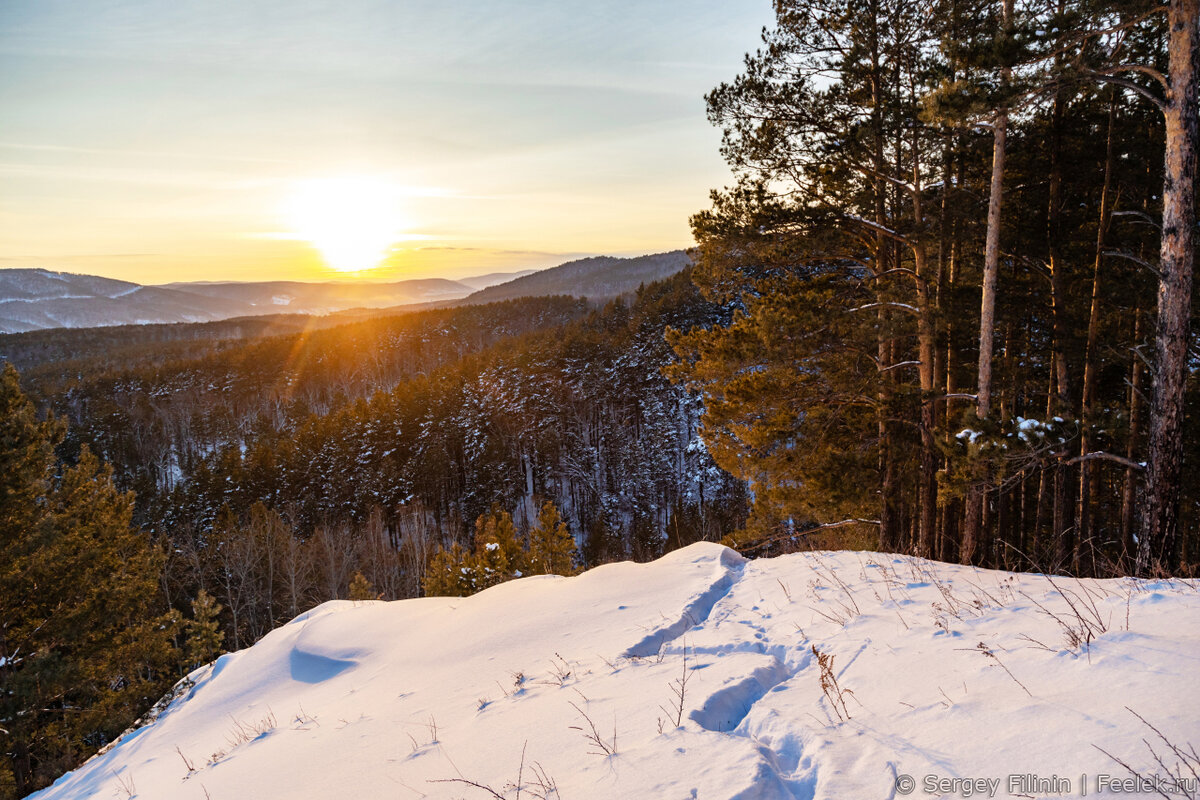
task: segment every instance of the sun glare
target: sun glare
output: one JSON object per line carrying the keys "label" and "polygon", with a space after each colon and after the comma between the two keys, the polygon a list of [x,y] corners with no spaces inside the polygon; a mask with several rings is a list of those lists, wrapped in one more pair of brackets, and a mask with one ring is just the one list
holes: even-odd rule
{"label": "sun glare", "polygon": [[352,272],[368,270],[378,267],[392,245],[403,237],[404,220],[399,207],[400,188],[380,179],[362,175],[307,180],[298,185],[286,202],[284,210],[288,223],[297,237],[309,242],[318,249],[328,266],[337,271]]}

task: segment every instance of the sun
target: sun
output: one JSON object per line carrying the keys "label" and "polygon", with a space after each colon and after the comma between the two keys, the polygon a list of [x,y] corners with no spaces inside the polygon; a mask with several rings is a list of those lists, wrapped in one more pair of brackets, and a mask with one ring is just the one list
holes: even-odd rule
{"label": "sun", "polygon": [[284,215],[296,237],[309,242],[318,249],[329,267],[340,272],[358,272],[376,268],[383,261],[392,245],[404,237],[402,232],[406,222],[399,206],[400,188],[383,179],[366,176],[340,176],[305,180],[298,183],[284,204]]}

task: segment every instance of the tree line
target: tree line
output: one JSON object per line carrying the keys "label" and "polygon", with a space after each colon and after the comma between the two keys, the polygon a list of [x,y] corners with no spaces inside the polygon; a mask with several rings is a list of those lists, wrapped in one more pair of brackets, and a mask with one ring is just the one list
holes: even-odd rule
{"label": "tree line", "polygon": [[751,483],[756,500],[749,538],[764,551],[789,546],[818,531],[870,529],[880,547],[976,564],[1061,570],[1075,573],[1175,571],[1197,561],[1197,486],[1181,465],[1195,459],[1196,437],[1184,420],[1195,406],[1190,326],[1195,217],[1198,39],[1197,2],[1042,2],[1015,7],[1011,0],[776,0],[776,22],[739,76],[707,95],[709,116],[723,131],[723,152],[739,179],[692,220],[698,247],[695,275],[707,298],[738,306],[733,324],[674,336],[684,363],[676,375],[707,393],[703,433],[720,465]]}

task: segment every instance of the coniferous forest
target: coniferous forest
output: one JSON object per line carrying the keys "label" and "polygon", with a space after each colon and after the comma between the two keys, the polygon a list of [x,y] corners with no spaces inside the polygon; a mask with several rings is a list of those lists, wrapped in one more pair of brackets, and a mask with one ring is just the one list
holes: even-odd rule
{"label": "coniferous forest", "polygon": [[0,455],[0,723],[14,744],[0,768],[0,797],[23,796],[107,744],[191,668],[255,640],[325,599],[467,594],[520,575],[562,573],[622,559],[648,560],[698,540],[723,541],[751,555],[840,547],[909,553],[964,564],[1085,576],[1194,574],[1200,559],[1200,446],[1192,297],[1200,48],[1198,0],[1016,4],[1011,0],[776,0],[776,22],[737,74],[705,97],[735,179],[693,217],[693,267],[610,303],[552,296],[361,318],[341,324],[300,321],[5,335],[0,350],[11,364],[0,383],[3,446]]}
{"label": "coniferous forest", "polygon": [[762,547],[791,546],[795,537],[823,525],[871,526],[881,547],[971,564],[1044,569],[1078,574],[1171,571],[1196,560],[1196,483],[1183,468],[1197,442],[1186,422],[1195,405],[1189,330],[1194,255],[1197,112],[1197,4],[1112,3],[1023,5],[951,1],[921,4],[864,2],[776,3],[778,25],[746,60],[744,73],[707,95],[709,117],[724,130],[723,153],[740,178],[692,221],[698,244],[696,280],[708,298],[737,306],[734,323],[672,339],[686,361],[679,373],[706,391],[705,435],[717,461],[758,486],[750,530]]}

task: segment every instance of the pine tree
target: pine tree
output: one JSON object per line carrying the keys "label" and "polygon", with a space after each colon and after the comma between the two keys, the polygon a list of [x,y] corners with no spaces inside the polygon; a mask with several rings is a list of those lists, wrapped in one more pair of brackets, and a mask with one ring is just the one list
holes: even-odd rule
{"label": "pine tree", "polygon": [[189,666],[194,667],[209,663],[220,653],[224,637],[218,617],[223,607],[202,588],[192,603],[193,619],[185,622],[186,642],[186,656]]}
{"label": "pine tree", "polygon": [[133,497],[114,488],[111,472],[85,446],[75,467],[67,467],[56,478],[53,448],[62,431],[55,421],[37,422],[33,407],[20,391],[17,372],[9,365],[0,379],[0,621],[0,715],[10,739],[11,768],[18,793],[23,794],[51,780],[121,732],[163,692],[178,657],[171,644],[172,616],[157,612],[162,554],[131,523]]}
{"label": "pine tree", "polygon": [[1168,5],[1169,68],[1161,80],[1166,96],[1160,107],[1166,122],[1166,144],[1159,274],[1158,310],[1147,465],[1146,503],[1136,563],[1138,574],[1147,575],[1157,570],[1171,571],[1178,565],[1180,544],[1179,517],[1184,448],[1185,392],[1189,371],[1192,300],[1195,256],[1196,188],[1200,150],[1200,3],[1195,0],[1171,0]]}
{"label": "pine tree", "polygon": [[480,516],[476,521],[475,550],[473,563],[477,580],[478,591],[522,575],[528,570],[527,557],[510,514],[494,506],[489,513]]}
{"label": "pine tree", "polygon": [[475,526],[475,545],[473,551],[467,551],[456,543],[448,549],[440,549],[430,560],[422,583],[426,596],[467,596],[528,573],[530,566],[529,555],[520,539],[510,514],[494,506],[489,512],[478,517]]}
{"label": "pine tree", "polygon": [[575,562],[577,555],[576,543],[566,524],[562,519],[556,506],[552,501],[547,500],[542,507],[535,525],[530,531],[529,574],[552,574],[566,576],[575,575],[578,571]]}
{"label": "pine tree", "polygon": [[474,566],[468,562],[472,555],[455,542],[449,549],[440,549],[432,556],[426,569],[422,584],[425,595],[430,597],[439,596],[464,597],[477,591]]}
{"label": "pine tree", "polygon": [[360,570],[355,572],[349,587],[349,599],[352,601],[361,601],[376,600],[380,599],[380,595],[369,581]]}

